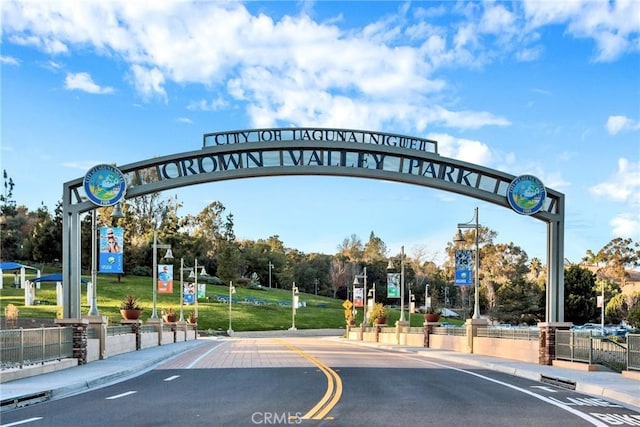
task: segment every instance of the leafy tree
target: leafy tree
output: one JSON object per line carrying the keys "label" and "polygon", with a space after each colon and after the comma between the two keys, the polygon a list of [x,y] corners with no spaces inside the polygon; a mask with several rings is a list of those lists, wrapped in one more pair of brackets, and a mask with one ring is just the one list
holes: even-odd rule
{"label": "leafy tree", "polygon": [[564,289],[565,299],[564,303],[565,319],[576,324],[582,324],[591,320],[595,319],[596,304],[595,281],[595,275],[588,270],[577,265],[572,265],[565,271],[564,278]]}
{"label": "leafy tree", "polygon": [[369,241],[364,245],[363,259],[368,262],[376,260],[385,259],[388,251],[386,245],[383,240],[376,236],[373,230],[370,234]]}
{"label": "leafy tree", "polygon": [[352,234],[349,238],[345,238],[342,243],[338,248],[338,253],[346,258],[349,262],[358,262],[363,259],[363,245],[361,240],[356,234]]}
{"label": "leafy tree", "polygon": [[544,301],[544,290],[538,287],[534,282],[528,281],[522,276],[502,286],[498,289],[497,294],[499,302],[493,314],[496,319],[502,322],[514,324],[534,324],[542,320],[544,316],[544,305],[540,305],[540,301]]}
{"label": "leafy tree", "polygon": [[598,258],[602,260],[605,264],[603,274],[607,276],[615,278],[624,288],[628,275],[626,269],[640,266],[640,244],[637,242],[634,244],[632,239],[628,238],[625,239],[618,237],[613,239],[602,248],[598,253]]}
{"label": "leafy tree", "polygon": [[242,275],[244,269],[240,262],[241,260],[240,246],[236,239],[233,229],[233,214],[228,214],[223,225],[222,231],[216,244],[218,249],[216,253],[218,262],[217,269],[217,276],[225,283],[229,283],[229,281],[237,281]]}
{"label": "leafy tree", "polygon": [[38,220],[35,224],[29,239],[31,256],[34,261],[50,263],[62,259],[62,207],[60,201],[56,208],[56,214],[53,218],[44,206],[39,209],[36,214]]}
{"label": "leafy tree", "polygon": [[628,312],[627,321],[629,325],[635,328],[640,328],[640,292],[635,292],[630,296],[635,302],[630,308]]}

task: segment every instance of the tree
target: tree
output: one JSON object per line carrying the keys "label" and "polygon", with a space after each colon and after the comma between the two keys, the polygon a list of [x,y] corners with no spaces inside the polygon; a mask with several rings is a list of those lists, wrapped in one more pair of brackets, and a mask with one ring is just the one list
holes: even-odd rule
{"label": "tree", "polygon": [[571,265],[565,272],[564,278],[565,298],[564,306],[565,314],[565,319],[576,324],[582,324],[595,319],[596,304],[595,281],[595,275],[588,270],[577,265]]}
{"label": "tree", "polygon": [[334,257],[331,262],[329,273],[329,279],[332,286],[333,294],[333,298],[336,298],[338,290],[345,287],[349,286],[347,277],[349,273],[349,263],[336,257]]}
{"label": "tree", "polygon": [[388,251],[385,243],[371,231],[369,241],[365,244],[363,254],[363,259],[368,262],[381,259],[385,259]]}
{"label": "tree", "polygon": [[361,240],[356,234],[352,234],[349,238],[345,238],[342,243],[338,248],[338,253],[342,255],[352,262],[359,262],[363,257],[363,245]]}
{"label": "tree", "polygon": [[241,277],[243,272],[243,267],[240,262],[241,258],[240,248],[235,236],[233,229],[233,214],[228,214],[222,228],[222,232],[216,244],[217,250],[216,255],[218,263],[217,268],[217,276],[225,283],[229,283],[229,281],[234,281]]}
{"label": "tree", "polygon": [[626,283],[626,279],[628,275],[626,269],[636,267],[640,265],[640,257],[639,242],[634,244],[632,239],[628,238],[625,239],[618,237],[613,239],[602,248],[598,253],[598,258],[602,260],[605,264],[603,274],[616,279],[624,287]]}
{"label": "tree", "polygon": [[539,288],[534,282],[528,281],[521,276],[502,286],[497,290],[498,303],[493,315],[498,321],[514,324],[526,324],[531,325],[541,321],[544,315],[544,305],[540,306],[540,302],[544,300],[544,290]]}

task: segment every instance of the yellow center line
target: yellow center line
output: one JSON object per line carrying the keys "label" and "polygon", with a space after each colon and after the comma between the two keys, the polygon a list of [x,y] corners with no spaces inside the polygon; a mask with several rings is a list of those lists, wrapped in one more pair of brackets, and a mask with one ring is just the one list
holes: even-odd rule
{"label": "yellow center line", "polygon": [[310,410],[306,414],[302,416],[302,419],[312,419],[317,420],[324,419],[329,412],[337,404],[341,397],[342,391],[342,381],[338,374],[328,366],[318,359],[298,348],[282,340],[276,339],[277,342],[308,360],[320,369],[325,375],[327,379],[327,389],[321,400]]}

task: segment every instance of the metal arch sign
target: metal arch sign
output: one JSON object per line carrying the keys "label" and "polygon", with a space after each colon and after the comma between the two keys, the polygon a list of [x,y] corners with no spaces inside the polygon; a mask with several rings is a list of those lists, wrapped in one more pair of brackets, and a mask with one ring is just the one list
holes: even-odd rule
{"label": "metal arch sign", "polygon": [[509,203],[513,210],[520,214],[527,215],[535,214],[541,210],[545,201],[546,195],[546,190],[544,184],[537,177],[530,175],[523,175],[514,179],[509,186],[507,192],[507,198]]}
{"label": "metal arch sign", "polygon": [[160,191],[187,186],[233,179],[289,175],[344,176],[402,182],[455,193],[498,205],[547,223],[547,286],[546,319],[550,322],[564,322],[564,223],[565,201],[563,194],[544,186],[540,180],[528,175],[517,177],[508,173],[439,155],[436,141],[375,131],[319,128],[282,128],[278,129],[255,129],[205,134],[202,146],[197,150],[177,153],[119,166],[99,165],[91,169],[86,176],[64,183],[63,192],[63,260],[64,316],[79,318],[81,309],[80,296],[81,260],[73,244],[80,239],[81,214],[95,207],[115,204],[123,198],[125,189],[128,197],[134,198]]}
{"label": "metal arch sign", "polygon": [[119,169],[113,166],[106,164],[100,164],[91,168],[85,175],[83,182],[83,186],[88,199],[94,204],[100,206],[111,206],[121,201],[125,194],[126,190],[126,184],[125,177]]}

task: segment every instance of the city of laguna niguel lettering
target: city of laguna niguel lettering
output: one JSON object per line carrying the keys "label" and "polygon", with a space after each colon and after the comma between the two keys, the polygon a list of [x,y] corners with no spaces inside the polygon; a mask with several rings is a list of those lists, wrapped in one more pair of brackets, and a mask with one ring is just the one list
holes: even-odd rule
{"label": "city of laguna niguel lettering", "polygon": [[284,149],[273,151],[247,151],[230,153],[208,154],[163,163],[157,166],[158,175],[162,181],[183,177],[233,170],[278,167],[325,167],[375,169],[426,177],[471,186],[477,175],[473,172],[445,162],[439,162],[412,157],[401,157],[382,153],[338,150],[321,150]]}
{"label": "city of laguna niguel lettering", "polygon": [[432,140],[407,136],[367,131],[334,129],[306,128],[278,128],[276,129],[263,129],[210,133],[204,135],[203,147],[207,147],[219,145],[236,144],[255,142],[290,141],[314,141],[346,142],[390,146],[437,153],[437,142]]}

